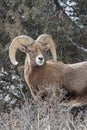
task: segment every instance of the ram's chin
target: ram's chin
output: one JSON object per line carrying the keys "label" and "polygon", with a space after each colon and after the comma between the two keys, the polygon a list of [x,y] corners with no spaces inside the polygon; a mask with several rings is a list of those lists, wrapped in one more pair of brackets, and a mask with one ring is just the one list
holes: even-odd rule
{"label": "ram's chin", "polygon": [[42,66],[44,63],[44,58],[43,61],[36,60],[36,64],[39,66]]}
{"label": "ram's chin", "polygon": [[43,62],[37,62],[35,63],[39,66],[42,66],[44,64],[44,60]]}
{"label": "ram's chin", "polygon": [[44,64],[42,63],[37,64],[40,66],[41,66]]}

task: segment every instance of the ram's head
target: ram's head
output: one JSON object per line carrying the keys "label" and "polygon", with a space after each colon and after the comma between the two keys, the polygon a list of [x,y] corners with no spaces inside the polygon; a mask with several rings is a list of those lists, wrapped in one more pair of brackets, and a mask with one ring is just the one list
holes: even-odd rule
{"label": "ram's head", "polygon": [[43,34],[41,35],[35,40],[28,36],[24,35],[16,37],[12,42],[9,48],[9,55],[11,62],[15,65],[19,64],[18,63],[16,59],[16,53],[17,49],[18,49],[26,53],[26,54],[29,58],[27,59],[30,59],[32,65],[38,64],[39,65],[43,65],[44,61],[44,58],[43,53],[48,50],[50,50],[54,61],[57,61],[57,58],[55,45],[53,40],[51,36],[47,34]]}

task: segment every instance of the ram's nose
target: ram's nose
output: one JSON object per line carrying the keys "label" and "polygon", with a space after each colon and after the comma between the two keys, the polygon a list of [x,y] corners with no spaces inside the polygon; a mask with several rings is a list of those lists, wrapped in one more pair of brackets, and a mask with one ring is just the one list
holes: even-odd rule
{"label": "ram's nose", "polygon": [[44,57],[39,57],[38,59],[41,61],[43,61]]}
{"label": "ram's nose", "polygon": [[39,65],[43,65],[44,63],[44,56],[42,55],[38,55],[36,58],[36,63]]}

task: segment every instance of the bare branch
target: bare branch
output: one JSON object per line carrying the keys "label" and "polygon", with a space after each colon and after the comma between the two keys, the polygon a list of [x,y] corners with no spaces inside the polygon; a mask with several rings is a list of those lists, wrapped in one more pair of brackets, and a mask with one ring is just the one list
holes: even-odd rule
{"label": "bare branch", "polygon": [[87,49],[84,48],[79,46],[69,37],[67,37],[70,42],[79,49],[85,52],[86,53],[87,53]]}

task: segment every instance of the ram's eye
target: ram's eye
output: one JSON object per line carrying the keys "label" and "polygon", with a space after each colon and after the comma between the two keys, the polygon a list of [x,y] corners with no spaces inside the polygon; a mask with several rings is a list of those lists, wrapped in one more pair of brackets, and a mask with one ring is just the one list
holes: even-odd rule
{"label": "ram's eye", "polygon": [[34,50],[30,49],[26,52],[31,53],[33,53],[33,51]]}

